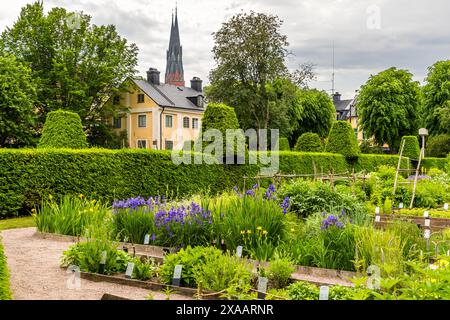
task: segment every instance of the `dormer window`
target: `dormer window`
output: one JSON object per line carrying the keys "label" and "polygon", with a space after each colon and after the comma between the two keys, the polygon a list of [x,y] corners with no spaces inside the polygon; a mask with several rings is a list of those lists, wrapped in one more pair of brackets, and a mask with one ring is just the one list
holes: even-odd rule
{"label": "dormer window", "polygon": [[197,95],[197,105],[199,108],[203,108],[203,98],[200,94],[198,97]]}

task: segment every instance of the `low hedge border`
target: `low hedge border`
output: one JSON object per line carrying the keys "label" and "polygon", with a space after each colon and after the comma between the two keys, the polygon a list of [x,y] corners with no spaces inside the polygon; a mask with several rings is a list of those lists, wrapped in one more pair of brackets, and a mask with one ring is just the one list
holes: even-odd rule
{"label": "low hedge border", "polygon": [[[0,241],[0,300],[11,300],[11,294],[9,280],[9,274],[6,261],[6,257],[4,254],[3,247]],[[1,236],[0,239],[1,241]]]}
{"label": "low hedge border", "polygon": [[[232,189],[235,185],[243,187],[243,177],[255,177],[259,172],[259,165],[179,164],[172,163],[171,153],[167,151],[125,149],[119,150],[97,149],[1,149],[0,154],[0,217],[12,216],[26,213],[41,203],[42,199],[50,194],[57,199],[65,194],[84,195],[108,201],[127,198],[140,195],[146,197],[157,195],[182,196],[205,192],[213,194]],[[282,151],[279,155],[280,164],[279,169],[281,173],[312,174],[315,169],[318,174],[332,171],[336,173],[351,172],[354,168],[347,163],[343,155],[330,153],[309,153]],[[354,166],[355,172],[364,171],[369,172],[374,171],[381,165],[397,166],[398,157],[387,155],[361,155]],[[432,159],[425,165],[441,168],[447,159]],[[250,179],[247,186],[254,182]]]}

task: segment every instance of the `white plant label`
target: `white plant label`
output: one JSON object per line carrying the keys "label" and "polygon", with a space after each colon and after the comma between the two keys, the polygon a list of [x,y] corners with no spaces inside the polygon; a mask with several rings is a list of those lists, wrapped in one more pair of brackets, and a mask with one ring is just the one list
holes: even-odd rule
{"label": "white plant label", "polygon": [[131,262],[129,263],[128,263],[125,275],[127,278],[131,278],[132,276],[135,265],[135,264]]}
{"label": "white plant label", "polygon": [[236,254],[240,259],[242,256],[243,248],[242,246],[238,246],[236,250]]}
{"label": "white plant label", "polygon": [[381,217],[378,215],[376,215],[375,218],[375,222],[380,222],[381,221]]}
{"label": "white plant label", "polygon": [[447,251],[447,256],[450,256],[450,250]]}
{"label": "white plant label", "polygon": [[176,265],[174,269],[174,274],[173,278],[176,279],[181,279],[182,267],[182,265]]}
{"label": "white plant label", "polygon": [[320,287],[319,300],[328,300],[329,298],[329,287],[327,286],[322,286]]}
{"label": "white plant label", "polygon": [[400,202],[399,205],[399,209],[403,209],[404,205],[403,202]]}
{"label": "white plant label", "polygon": [[449,209],[449,205],[450,204],[446,203],[444,205],[444,210],[448,210]]}
{"label": "white plant label", "polygon": [[430,224],[431,220],[429,219],[425,219],[424,227],[425,226],[426,227],[430,227]]}
{"label": "white plant label", "polygon": [[429,216],[429,212],[428,211],[424,211],[424,218],[428,218]]}
{"label": "white plant label", "polygon": [[80,290],[81,288],[81,278],[80,273],[81,275],[80,269],[79,267],[74,265],[70,265],[67,270],[66,273],[70,275],[66,282],[66,285],[67,289],[74,290]]}
{"label": "white plant label", "polygon": [[377,216],[380,212],[380,207],[376,207],[375,210],[375,214],[377,214]]}
{"label": "white plant label", "polygon": [[148,245],[150,241],[150,237],[147,233],[144,238],[144,245]]}
{"label": "white plant label", "polygon": [[128,238],[126,235],[124,238],[124,242],[127,243],[128,242]]}
{"label": "white plant label", "polygon": [[428,229],[424,231],[424,235],[425,239],[429,239],[431,235],[431,231]]}
{"label": "white plant label", "polygon": [[259,277],[258,282],[258,292],[266,293],[267,292],[268,278],[264,277]]}
{"label": "white plant label", "polygon": [[102,253],[100,264],[104,265],[105,264],[106,264],[107,253],[108,252],[104,251]]}

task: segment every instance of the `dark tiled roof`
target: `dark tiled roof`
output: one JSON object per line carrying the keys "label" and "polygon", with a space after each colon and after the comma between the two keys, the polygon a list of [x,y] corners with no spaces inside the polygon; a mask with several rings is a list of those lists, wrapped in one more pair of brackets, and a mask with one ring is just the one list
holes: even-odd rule
{"label": "dark tiled roof", "polygon": [[338,120],[343,120],[347,119],[351,116],[353,117],[357,115],[356,112],[356,100],[354,99],[347,99],[349,100],[344,100],[334,101],[334,104],[336,111],[339,115]]}
{"label": "dark tiled roof", "polygon": [[134,83],[159,105],[161,106],[194,110],[204,111],[204,108],[199,107],[187,98],[196,97],[200,95],[203,96],[203,93],[195,90],[189,87],[180,87],[175,85],[165,84],[156,85],[152,84],[145,80],[133,79]]}

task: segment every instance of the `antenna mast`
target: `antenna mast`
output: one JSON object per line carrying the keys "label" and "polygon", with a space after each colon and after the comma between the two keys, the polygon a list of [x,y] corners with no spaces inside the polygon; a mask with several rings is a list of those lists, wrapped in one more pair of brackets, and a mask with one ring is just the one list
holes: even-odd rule
{"label": "antenna mast", "polygon": [[335,91],[335,52],[334,41],[333,39],[332,48],[332,95],[334,95]]}

